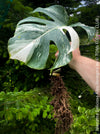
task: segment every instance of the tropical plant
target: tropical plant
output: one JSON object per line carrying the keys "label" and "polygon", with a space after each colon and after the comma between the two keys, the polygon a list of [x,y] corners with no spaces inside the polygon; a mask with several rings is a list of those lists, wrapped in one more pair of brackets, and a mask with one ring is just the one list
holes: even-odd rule
{"label": "tropical plant", "polygon": [[88,109],[87,109],[84,107],[78,106],[78,114],[74,115],[74,123],[72,125],[72,129],[70,131],[71,134],[77,134],[75,133],[85,134],[89,134],[93,131],[95,130],[96,122],[96,117],[95,119],[96,114],[100,112],[100,109],[96,110],[96,108]]}
{"label": "tropical plant", "polygon": [[[6,133],[5,134],[11,133],[10,134],[16,133],[15,134],[21,133],[22,134],[26,133],[25,134],[31,133],[30,134],[34,133],[38,134],[43,132],[44,134],[48,133],[50,134],[54,133],[54,121],[50,119],[53,117],[52,109],[54,108],[50,105],[49,101],[51,101],[47,95],[49,93],[43,93],[43,90],[35,89],[33,90],[26,92],[20,91],[22,92],[10,92],[6,93],[4,92],[0,92],[0,133],[2,134]],[[46,122],[51,122],[51,125]],[[50,133],[49,129],[52,129]],[[16,132],[15,130],[16,128]],[[47,127],[46,125],[47,124]]]}
{"label": "tropical plant", "polygon": [[[69,17],[64,7],[63,7],[59,5],[55,5],[45,8],[38,8],[36,9],[32,12],[33,14],[37,12],[44,14],[46,19],[42,19],[38,17],[34,17],[32,16],[22,20],[18,22],[15,32],[14,37],[10,38],[9,42],[8,43],[8,50],[10,54],[10,58],[13,59],[17,59],[24,62],[25,64],[31,68],[38,69],[43,69],[46,67],[46,63],[49,55],[49,46],[51,41],[53,41],[57,47],[59,51],[59,55],[58,57],[51,68],[51,70],[58,68],[65,65],[69,63],[72,57],[71,52],[76,49],[79,45],[79,37],[77,33],[73,28],[78,26],[83,28],[87,33],[90,40],[94,37],[95,33],[95,28],[87,26],[83,24],[79,23],[73,24],[68,26]],[[66,30],[69,34],[71,39],[71,47],[69,41],[69,39],[66,35]]]}
{"label": "tropical plant", "polygon": [[[89,40],[91,40],[95,34],[95,28],[87,26],[83,24],[79,23],[73,24],[68,26],[69,22],[68,16],[66,11],[64,7],[58,5],[54,5],[47,8],[38,8],[34,10],[32,16],[22,20],[18,22],[15,32],[14,37],[11,38],[8,43],[8,50],[10,54],[10,58],[19,60],[23,62],[28,66],[31,68],[40,70],[46,68],[50,54],[49,48],[50,49],[51,48],[51,44],[55,45],[59,51],[59,54],[52,67],[49,67],[52,73],[52,70],[68,64],[71,60],[72,56],[71,52],[76,49],[79,45],[79,38],[77,32],[72,28],[78,26],[83,28],[87,33],[89,38]],[[57,118],[59,122],[55,121],[57,122],[56,126],[56,130],[60,130],[59,134],[61,130],[61,133],[63,133],[70,129],[64,126],[70,126],[72,122],[72,118],[69,118],[69,121],[65,120],[65,118],[61,123],[60,119],[61,117],[63,120],[64,116],[62,117],[62,115],[68,114],[69,117],[72,117],[69,115],[72,115],[69,109],[69,107],[68,100],[69,96],[60,77],[56,78],[55,76],[54,84],[55,83],[52,91],[52,95],[57,96],[56,98],[54,98],[51,104],[54,106],[54,110],[57,111],[57,107],[59,111],[61,110],[60,114],[53,116],[55,117],[60,116]],[[63,97],[59,98],[60,95],[61,97],[61,92]],[[62,110],[60,104],[60,103],[61,102],[62,107]],[[63,109],[66,107],[65,112]],[[37,77],[35,81],[38,81]],[[58,96],[57,92],[60,92]],[[64,98],[65,94],[67,97]],[[56,107],[58,104],[60,106]],[[70,114],[67,113],[68,110]],[[71,47],[70,44],[70,40],[71,42]],[[58,82],[57,78],[58,79],[60,80]],[[56,81],[57,82],[59,83],[57,85]],[[62,127],[62,123],[64,124]],[[38,14],[35,13],[39,12],[38,13]]]}

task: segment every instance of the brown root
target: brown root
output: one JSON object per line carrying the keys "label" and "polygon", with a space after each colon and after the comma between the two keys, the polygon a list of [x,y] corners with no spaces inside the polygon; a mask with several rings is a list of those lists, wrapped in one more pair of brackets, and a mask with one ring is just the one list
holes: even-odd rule
{"label": "brown root", "polygon": [[55,134],[63,134],[67,131],[68,131],[73,121],[73,117],[71,112],[70,110],[69,99],[70,97],[67,91],[67,89],[64,85],[64,83],[61,77],[59,76],[52,76],[51,78],[51,82],[52,86],[51,89],[51,93],[54,97],[52,101],[51,100],[51,105],[53,105],[54,109],[54,114],[55,112],[54,118],[56,119],[56,123]]}

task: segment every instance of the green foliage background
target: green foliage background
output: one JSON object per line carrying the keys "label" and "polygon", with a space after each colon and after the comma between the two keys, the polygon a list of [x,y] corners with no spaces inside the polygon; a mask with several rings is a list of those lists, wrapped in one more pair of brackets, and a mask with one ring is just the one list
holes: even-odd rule
{"label": "green foliage background", "polygon": [[[17,0],[13,0],[10,6],[9,12],[4,21],[0,30],[0,134],[29,134],[53,134],[55,126],[55,120],[51,118],[53,118],[53,108],[50,104],[52,97],[50,94],[50,81],[49,70],[46,69],[41,71],[34,70],[27,67],[21,62],[14,60],[10,60],[8,55],[7,44],[9,38],[12,37],[17,23],[20,20],[28,16],[30,16],[30,12],[35,8],[39,6],[45,7],[56,3],[56,1],[50,1],[42,3],[39,1]],[[95,111],[96,96],[90,88],[77,73],[73,70],[68,67],[70,66],[66,66],[61,69],[61,76],[64,76],[63,79],[68,90],[71,94],[72,99],[70,101],[72,113],[73,113],[74,121],[70,130],[65,134],[90,134],[91,131],[95,131],[96,123],[95,115],[100,111]],[[81,1],[78,1],[77,5],[74,2],[73,6],[72,5],[73,0],[69,0],[69,4],[65,1],[59,1],[62,5],[67,4],[69,8],[68,8],[68,13],[75,13],[74,17],[70,17],[69,23],[72,23],[80,21],[86,24],[90,25],[95,26],[95,18],[98,14],[97,10],[100,5],[96,5],[89,7],[89,5],[85,8],[80,8],[76,10],[80,11],[81,9],[82,15],[77,15],[75,10],[70,8],[71,7],[76,7],[79,3]],[[80,49],[82,55],[95,59],[95,50],[96,46],[94,42],[92,41],[89,43],[86,38],[84,31],[81,34],[81,44]],[[51,66],[55,58],[56,47],[51,43],[50,49],[50,53],[49,58],[47,63],[47,67]],[[86,19],[86,14],[90,15],[89,19]],[[92,10],[95,15],[91,16],[91,10]],[[80,94],[83,98],[77,98]],[[80,33],[80,29],[78,29],[79,35]]]}

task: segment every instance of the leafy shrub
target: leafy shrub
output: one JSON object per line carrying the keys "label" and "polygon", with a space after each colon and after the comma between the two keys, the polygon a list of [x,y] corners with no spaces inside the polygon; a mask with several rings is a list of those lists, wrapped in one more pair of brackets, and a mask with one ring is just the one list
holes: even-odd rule
{"label": "leafy shrub", "polygon": [[[7,94],[3,92],[0,93],[0,130],[1,134],[5,133],[6,134],[8,133],[13,134],[13,133],[18,134],[19,132],[22,134],[34,133],[36,134],[41,133],[46,134],[46,133],[50,134],[54,133],[54,121],[50,119],[53,118],[52,108],[53,107],[49,104],[50,100],[46,94],[37,89],[35,89],[28,92],[22,92],[24,91],[16,92],[8,92]],[[48,123],[49,121],[49,125]],[[15,130],[16,128],[16,132]]]}
{"label": "leafy shrub", "polygon": [[72,126],[72,130],[70,130],[70,133],[73,134],[79,133],[80,134],[91,134],[89,133],[96,130],[96,112],[97,114],[100,110],[100,108],[98,112],[95,108],[91,109],[87,109],[84,107],[82,107],[78,106],[78,113],[74,115],[74,122]]}

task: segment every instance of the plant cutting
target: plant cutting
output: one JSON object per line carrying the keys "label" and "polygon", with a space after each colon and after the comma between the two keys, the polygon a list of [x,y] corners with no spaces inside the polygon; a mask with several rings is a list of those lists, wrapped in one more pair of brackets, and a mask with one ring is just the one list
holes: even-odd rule
{"label": "plant cutting", "polygon": [[[69,17],[64,7],[63,7],[59,5],[55,5],[45,8],[38,8],[33,11],[33,16],[37,11],[41,16],[41,12],[45,17],[45,19],[40,17],[34,17],[32,16],[24,19],[18,22],[15,32],[14,37],[10,38],[8,42],[8,49],[10,56],[11,59],[16,59],[21,61],[25,63],[28,67],[39,70],[46,68],[46,64],[49,56],[50,41],[54,42],[54,45],[56,45],[59,52],[58,56],[55,60],[53,65],[50,69],[51,75],[54,74],[53,71],[54,70],[61,67],[66,65],[71,61],[72,57],[72,51],[79,47],[79,37],[77,33],[74,29],[73,27],[77,27],[77,26],[81,27],[87,32],[89,40],[90,40],[94,37],[95,33],[95,28],[91,27],[90,27],[79,22],[80,23],[73,24],[68,26]],[[51,88],[51,92],[53,96],[55,96],[52,102],[51,103],[54,107],[55,117],[57,120],[56,130],[55,133],[60,134],[66,132],[69,128],[72,122],[72,116],[69,105],[69,96],[63,82],[61,77],[59,76],[53,76],[52,81],[53,85]],[[71,41],[71,45],[70,46],[70,41],[66,34],[66,32],[68,32],[70,36]]]}

